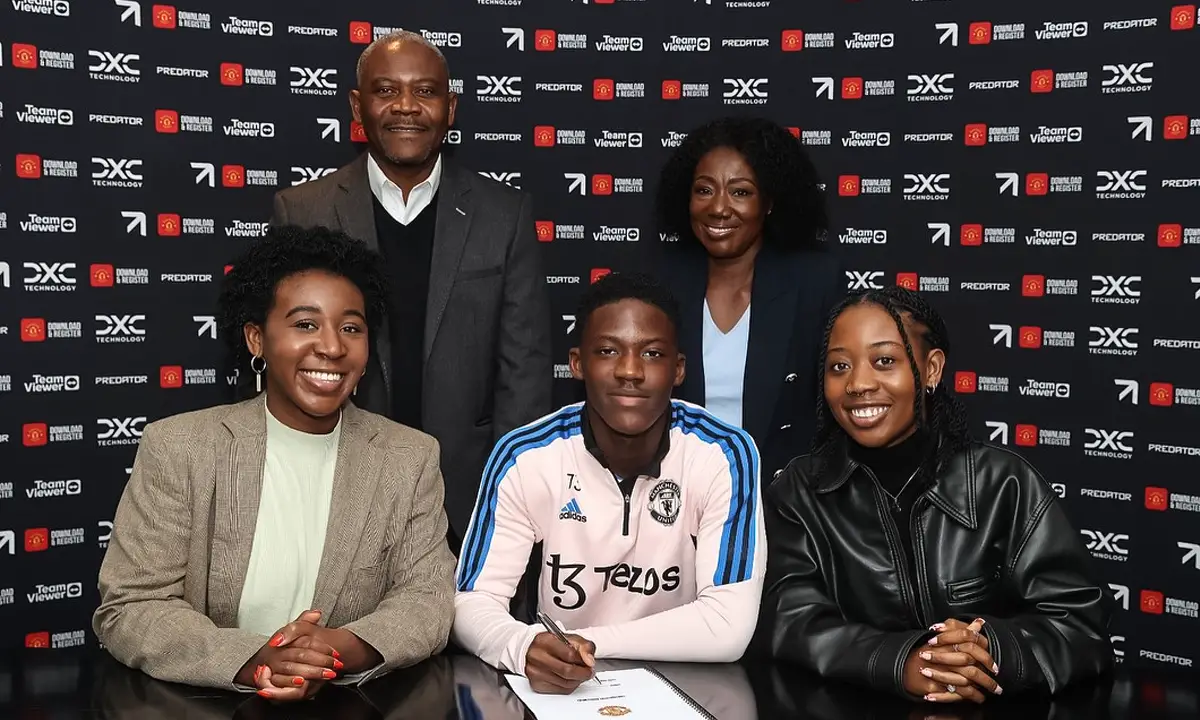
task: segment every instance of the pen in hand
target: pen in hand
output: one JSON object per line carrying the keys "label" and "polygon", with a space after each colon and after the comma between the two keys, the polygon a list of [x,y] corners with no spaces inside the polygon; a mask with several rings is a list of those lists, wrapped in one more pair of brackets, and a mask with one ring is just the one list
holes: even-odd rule
{"label": "pen in hand", "polygon": [[[549,632],[565,645],[574,649],[575,647],[563,632],[559,628],[556,622],[551,619],[545,612],[538,611],[537,616],[538,622],[544,626],[548,632]],[[602,683],[593,675],[592,679],[598,684]],[[590,667],[594,667],[592,663],[587,663]],[[584,655],[580,652],[581,657]]]}

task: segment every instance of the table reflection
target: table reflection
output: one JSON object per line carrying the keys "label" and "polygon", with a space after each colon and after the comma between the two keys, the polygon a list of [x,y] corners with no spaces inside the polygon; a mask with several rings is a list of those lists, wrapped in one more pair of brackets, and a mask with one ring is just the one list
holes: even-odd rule
{"label": "table reflection", "polygon": [[[275,705],[259,697],[160,682],[118,664],[101,651],[72,653],[28,652],[0,661],[0,718],[18,720],[71,720],[75,718],[126,720],[211,720],[271,718],[320,718],[324,720],[524,720],[528,715],[501,675],[473,657],[453,654],[439,657],[356,688],[328,686],[309,702]],[[1200,718],[1200,684],[1194,674],[1119,673],[1113,680],[1083,685],[1057,697],[1000,697],[981,705],[936,706],[915,704],[853,686],[827,681],[793,667],[766,663],[748,662],[725,665],[655,663],[657,669],[720,720],[764,720],[799,718],[806,720],[968,720],[999,718],[1018,720],[1077,720],[1181,718]],[[602,671],[636,667],[639,663],[603,661]]]}

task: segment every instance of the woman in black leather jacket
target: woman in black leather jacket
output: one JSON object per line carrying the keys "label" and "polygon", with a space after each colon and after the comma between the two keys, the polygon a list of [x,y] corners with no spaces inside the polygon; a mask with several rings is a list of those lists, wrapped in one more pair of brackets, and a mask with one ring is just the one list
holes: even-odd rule
{"label": "woman in black leather jacket", "polygon": [[963,407],[941,384],[949,347],[945,325],[934,309],[913,291],[893,287],[849,297],[829,316],[819,377],[819,409],[813,453],[794,459],[765,491],[764,508],[770,554],[755,647],[820,673],[933,702],[984,701],[988,696],[1025,691],[1057,692],[1071,682],[1110,671],[1114,660],[1107,632],[1111,600],[1091,573],[1087,550],[1044,478],[1018,454],[970,438]]}

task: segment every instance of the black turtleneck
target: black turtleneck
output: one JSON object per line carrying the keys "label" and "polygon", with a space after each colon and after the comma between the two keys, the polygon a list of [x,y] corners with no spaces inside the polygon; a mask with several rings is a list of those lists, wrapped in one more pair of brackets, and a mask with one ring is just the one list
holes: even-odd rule
{"label": "black turtleneck", "polygon": [[885,498],[903,546],[908,571],[915,582],[916,572],[911,525],[911,514],[914,503],[926,487],[921,485],[922,479],[914,476],[922,461],[932,462],[931,444],[926,433],[918,431],[907,439],[893,446],[877,448],[870,448],[849,442],[849,454],[856,462],[867,467],[877,479],[885,492]]}

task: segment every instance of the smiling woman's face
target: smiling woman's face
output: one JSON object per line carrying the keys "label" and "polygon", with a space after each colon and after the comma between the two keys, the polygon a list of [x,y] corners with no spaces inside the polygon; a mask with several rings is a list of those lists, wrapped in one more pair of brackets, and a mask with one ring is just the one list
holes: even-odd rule
{"label": "smiling woman's face", "polygon": [[336,424],[339,411],[356,386],[366,367],[369,353],[365,303],[362,292],[347,278],[321,271],[308,271],[289,276],[278,283],[273,304],[262,327],[247,323],[245,330],[247,346],[251,353],[266,360],[267,403],[273,415],[285,425],[306,432],[328,432]]}
{"label": "smiling woman's face", "polygon": [[692,231],[712,258],[726,259],[740,257],[748,251],[761,245],[765,219],[770,206],[760,189],[759,180],[745,157],[735,149],[728,147],[717,147],[702,156],[694,171],[689,207]]}
{"label": "smiling woman's face", "polygon": [[[835,322],[831,331],[825,363],[824,395],[831,412],[838,423],[855,442],[866,447],[883,447],[897,444],[912,435],[916,428],[914,405],[915,393],[925,389],[916,387],[912,369],[902,337],[894,319],[884,308],[871,302],[847,307]],[[944,363],[944,353],[939,349],[929,351],[922,346],[919,332],[908,331],[919,372],[926,386],[936,386],[940,381]]]}

